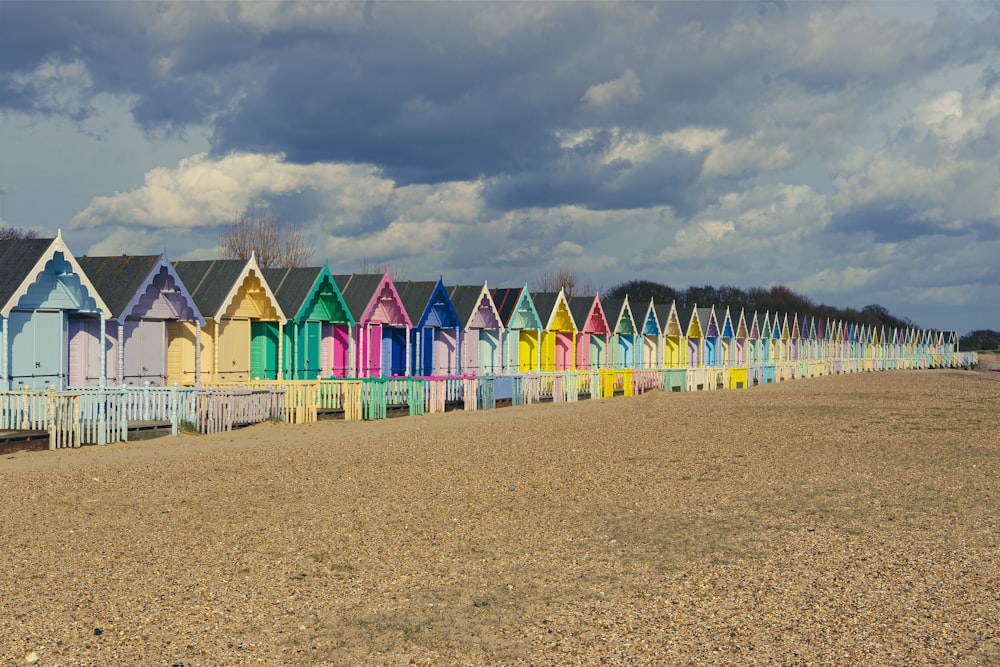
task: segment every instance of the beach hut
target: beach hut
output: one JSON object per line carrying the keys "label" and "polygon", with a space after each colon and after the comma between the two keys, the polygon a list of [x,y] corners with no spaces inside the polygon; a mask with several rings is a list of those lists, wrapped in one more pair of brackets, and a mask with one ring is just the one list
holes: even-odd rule
{"label": "beach hut", "polygon": [[735,345],[736,335],[735,326],[731,316],[731,309],[727,306],[723,315],[719,323],[720,327],[719,336],[719,361],[718,365],[728,369],[736,366],[735,362],[736,354]]}
{"label": "beach hut", "polygon": [[554,372],[571,371],[575,369],[575,341],[578,328],[569,309],[569,304],[564,292],[561,288],[558,292],[536,292],[531,294],[535,306],[544,323],[541,341],[541,370],[545,372]]}
{"label": "beach hut", "polygon": [[602,306],[609,319],[609,325],[611,329],[611,339],[609,343],[609,359],[611,367],[617,369],[635,368],[637,355],[636,350],[638,328],[630,306],[627,294],[624,299],[613,299],[605,298],[602,302]]}
{"label": "beach hut", "polygon": [[59,230],[55,238],[8,240],[0,248],[0,380],[2,388],[36,390],[51,387],[62,390],[70,378],[91,377],[100,385],[106,384],[107,348],[103,333],[109,309],[66,245]]}
{"label": "beach hut", "polygon": [[[748,325],[745,316],[745,310],[741,308],[738,320],[737,319],[733,337],[732,360],[732,366],[737,367],[745,367],[749,365],[749,344],[750,334]],[[727,308],[726,320],[730,320],[730,314]]]}
{"label": "beach hut", "polygon": [[[77,260],[110,309],[105,325],[107,345],[107,379],[114,384],[140,386],[146,384],[163,387],[168,381],[168,360],[171,343],[170,333],[179,331],[175,324],[182,322],[200,330],[206,323],[191,294],[164,253],[159,255],[90,257],[84,255]],[[97,379],[86,375],[74,377],[71,372],[70,386],[97,385]],[[194,364],[186,370],[194,379],[200,362],[200,354],[197,348],[194,352]]]}
{"label": "beach hut", "polygon": [[[172,351],[168,351],[168,382],[218,384],[234,384],[255,379],[281,379],[280,362],[282,351],[282,327],[286,319],[253,254],[248,260],[231,259],[173,262],[176,272],[191,294],[199,310],[205,316],[205,326],[199,330],[193,322],[178,321],[169,325]],[[190,372],[196,365],[196,351],[201,348],[200,378]]]}
{"label": "beach hut", "polygon": [[410,331],[410,374],[416,376],[452,376],[458,374],[461,361],[459,347],[462,324],[442,280],[435,281],[410,281],[397,284],[400,299],[406,312],[412,315],[413,325]]}
{"label": "beach hut", "polygon": [[449,297],[462,325],[463,332],[460,347],[462,357],[460,371],[464,373],[476,373],[480,375],[498,375],[502,370],[501,347],[504,330],[499,313],[486,282],[482,286],[472,285],[457,285],[449,288]]}
{"label": "beach hut", "polygon": [[697,368],[703,366],[703,350],[702,329],[698,314],[698,310],[695,306],[678,309],[678,315],[683,328],[687,351],[686,355],[688,368]]}
{"label": "beach hut", "polygon": [[263,269],[264,278],[273,290],[279,306],[288,319],[283,328],[281,371],[283,378],[293,380],[325,378],[346,378],[352,374],[351,360],[353,344],[351,334],[355,321],[326,262],[322,267],[300,267]]}
{"label": "beach hut", "polygon": [[598,294],[592,297],[582,296],[575,296],[569,299],[570,311],[579,328],[576,341],[576,369],[581,370],[598,370],[608,368],[608,340],[610,333],[610,328]]}
{"label": "beach hut", "polygon": [[720,365],[720,357],[719,353],[720,343],[720,328],[714,306],[697,308],[697,312],[702,334],[702,365],[708,367],[716,367]]}
{"label": "beach hut", "polygon": [[354,274],[333,276],[355,321],[353,333],[354,351],[353,366],[357,377],[378,377],[401,376],[409,374],[409,332],[412,328],[411,319],[403,305],[396,287],[387,268],[384,274]]}
{"label": "beach hut", "polygon": [[502,364],[504,373],[537,372],[541,365],[540,346],[543,324],[526,285],[521,288],[496,288],[491,293],[505,330],[502,345]]}
{"label": "beach hut", "polygon": [[642,319],[643,324],[641,328],[641,345],[638,350],[637,368],[653,369],[659,367],[658,351],[660,347],[661,329],[653,299],[651,298]]}
{"label": "beach hut", "polygon": [[669,307],[661,305],[657,307],[662,311],[658,319],[662,324],[663,348],[663,363],[666,368],[683,368],[687,366],[687,347],[685,329],[686,325],[682,323],[676,306],[676,302],[672,302]]}

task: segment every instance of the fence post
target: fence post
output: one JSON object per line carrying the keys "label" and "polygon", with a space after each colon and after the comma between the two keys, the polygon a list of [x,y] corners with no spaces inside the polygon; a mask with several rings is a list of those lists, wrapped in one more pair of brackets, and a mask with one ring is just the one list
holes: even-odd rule
{"label": "fence post", "polygon": [[57,446],[57,430],[55,422],[55,398],[54,387],[50,385],[49,389],[46,396],[47,406],[47,427],[49,438],[49,449],[54,450]]}
{"label": "fence post", "polygon": [[171,426],[171,435],[178,435],[179,430],[178,417],[178,407],[177,403],[178,399],[178,383],[174,382],[170,390],[168,410]]}

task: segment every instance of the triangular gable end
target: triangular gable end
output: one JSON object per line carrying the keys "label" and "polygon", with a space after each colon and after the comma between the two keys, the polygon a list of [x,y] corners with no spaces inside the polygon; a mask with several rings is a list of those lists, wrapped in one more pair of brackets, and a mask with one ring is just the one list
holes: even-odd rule
{"label": "triangular gable end", "polygon": [[114,314],[122,320],[138,312],[146,313],[150,312],[149,299],[156,299],[170,309],[175,319],[182,321],[197,321],[200,326],[205,326],[205,319],[172,263],[168,260],[164,251],[143,282],[143,287],[131,299],[120,314]]}
{"label": "triangular gable end", "polygon": [[545,329],[548,331],[571,331],[576,334],[578,329],[569,307],[569,303],[562,288],[560,288],[554,305],[548,319]]}
{"label": "triangular gable end", "polygon": [[450,328],[460,328],[461,324],[459,316],[452,303],[447,290],[444,286],[443,281],[440,277],[433,289],[426,305],[416,326],[419,328],[428,326]]}
{"label": "triangular gable end", "polygon": [[[267,282],[264,278],[256,259],[255,254],[251,254],[238,277],[222,301],[219,311],[215,313],[213,319],[220,321],[224,318],[233,316],[249,310],[260,319],[277,320],[284,323],[287,319]],[[239,299],[242,290],[247,298]]]}
{"label": "triangular gable end", "polygon": [[730,309],[727,305],[720,333],[721,338],[732,338],[736,337],[734,334],[734,329]]}
{"label": "triangular gable end", "polygon": [[690,339],[695,338],[702,338],[702,329],[698,313],[697,305],[695,303],[695,306],[692,310],[692,315],[687,327],[686,337]]}
{"label": "triangular gable end", "polygon": [[584,325],[581,329],[582,332],[591,334],[602,335],[609,335],[611,329],[602,305],[599,294],[596,294],[593,299]]}
{"label": "triangular gable end", "polygon": [[750,337],[745,317],[745,310],[741,308],[741,310],[735,334],[735,338],[744,340],[750,338]]}
{"label": "triangular gable end", "polygon": [[363,312],[363,316],[358,321],[386,324],[392,326],[403,326],[411,328],[413,325],[409,315],[403,305],[399,294],[391,278],[389,269],[387,269]]}
{"label": "triangular gable end", "polygon": [[466,329],[475,328],[504,331],[504,326],[502,319],[490,292],[488,284],[485,280],[476,305],[466,325]]}
{"label": "triangular gable end", "polygon": [[635,320],[629,302],[628,295],[625,295],[617,318],[615,321],[614,333],[622,335],[634,335],[636,332],[636,327]]}
{"label": "triangular gable end", "polygon": [[668,317],[665,331],[665,335],[673,337],[680,337],[684,335],[681,323],[680,323],[675,301],[672,301]]}
{"label": "triangular gable end", "polygon": [[657,318],[654,303],[651,297],[649,303],[644,321],[643,329],[642,333],[645,335],[651,335],[659,336],[661,332],[660,324]]}
{"label": "triangular gable end", "polygon": [[[296,314],[294,319],[303,320],[313,318],[331,322],[344,323],[354,327],[356,322],[329,268],[328,259],[319,273],[309,294]],[[331,308],[329,301],[333,302],[337,305]]]}
{"label": "triangular gable end", "polygon": [[[62,302],[73,305],[72,309],[81,312],[104,313],[107,318],[111,316],[110,310],[65,243],[59,229],[56,236],[32,268],[26,272],[21,282],[4,305],[0,303],[0,316],[9,317],[11,311],[26,297],[37,298],[38,289],[46,289],[60,292]],[[38,280],[46,274],[53,276],[47,288]],[[67,273],[61,263],[72,270]]]}

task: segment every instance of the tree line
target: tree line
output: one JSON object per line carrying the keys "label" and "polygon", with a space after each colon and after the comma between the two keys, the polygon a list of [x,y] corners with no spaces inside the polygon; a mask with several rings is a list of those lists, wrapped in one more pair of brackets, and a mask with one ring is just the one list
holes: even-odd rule
{"label": "tree line", "polygon": [[[691,286],[685,289],[676,289],[667,285],[647,280],[632,280],[619,285],[606,292],[607,297],[620,299],[628,296],[634,305],[648,303],[651,298],[656,303],[675,303],[682,309],[712,306],[724,312],[727,307],[736,316],[742,308],[746,312],[794,313],[803,316],[852,322],[869,326],[904,329],[919,326],[909,318],[896,316],[879,304],[871,304],[861,308],[837,308],[818,303],[781,285],[768,288],[754,287],[746,290],[732,286]],[[255,252],[261,267],[277,266],[286,267],[303,266],[310,261],[312,252],[296,229],[287,227],[273,212],[247,208],[236,216],[233,223],[224,229],[220,239],[220,254],[225,258],[247,258]],[[589,283],[578,285],[578,277],[574,271],[562,268],[557,273],[541,275],[537,281],[539,289],[552,292],[564,287],[568,297],[580,286],[583,293],[595,293],[598,289]],[[1000,332],[986,329],[969,332],[959,339],[960,348],[966,350],[991,350],[1000,348]],[[34,231],[0,224],[0,241],[37,237]]]}
{"label": "tree line", "polygon": [[650,281],[634,280],[619,284],[606,294],[612,298],[622,298],[627,294],[633,304],[647,303],[651,297],[655,303],[676,302],[678,308],[708,307],[713,306],[723,313],[729,308],[735,318],[742,308],[748,314],[755,312],[786,313],[819,318],[847,321],[875,327],[902,328],[919,327],[909,318],[894,315],[881,305],[873,304],[860,308],[838,308],[816,303],[809,298],[780,285],[768,288],[754,287],[746,290],[732,286],[692,286],[685,289],[675,289],[670,286]]}

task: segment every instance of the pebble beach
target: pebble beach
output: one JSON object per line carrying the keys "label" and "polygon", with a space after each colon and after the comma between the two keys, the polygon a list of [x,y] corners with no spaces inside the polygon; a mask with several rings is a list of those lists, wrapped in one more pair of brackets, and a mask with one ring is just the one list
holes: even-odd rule
{"label": "pebble beach", "polygon": [[791,381],[744,390],[672,393],[362,422],[328,421],[298,426],[265,424],[214,436],[186,435],[75,450],[11,452],[0,457],[0,665],[859,665],[1000,665],[1000,452],[1000,373],[934,370],[868,373]]}

